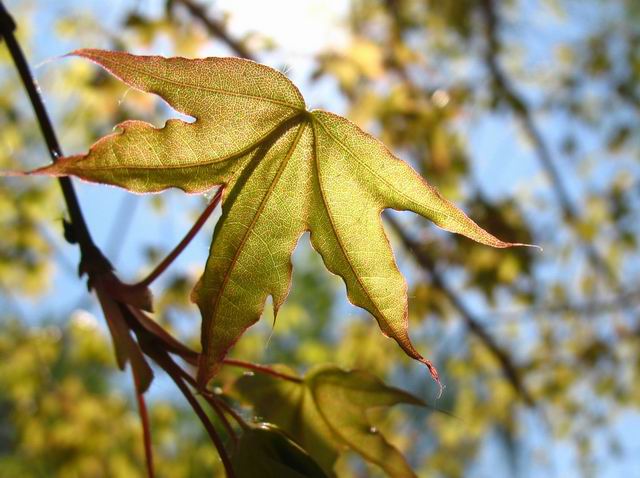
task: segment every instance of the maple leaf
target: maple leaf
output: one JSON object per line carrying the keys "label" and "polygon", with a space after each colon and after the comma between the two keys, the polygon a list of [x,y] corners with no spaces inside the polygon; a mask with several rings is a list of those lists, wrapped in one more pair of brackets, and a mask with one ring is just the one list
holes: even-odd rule
{"label": "maple leaf", "polygon": [[86,49],[71,53],[92,60],[134,88],[159,95],[176,110],[197,119],[193,123],[171,118],[161,129],[140,121],[127,121],[118,125],[118,131],[97,141],[86,154],[66,157],[34,173],[54,175],[73,175],[89,181],[117,185],[138,193],[157,192],[173,186],[190,193],[200,193],[219,185],[225,188],[221,218],[217,225],[205,270],[192,295],[202,314],[202,350],[197,381],[203,386],[215,373],[228,350],[261,315],[267,297],[271,295],[276,314],[289,292],[292,271],[291,254],[303,232],[310,231],[311,244],[321,255],[327,268],[344,279],[349,300],[372,313],[384,334],[393,338],[408,355],[426,364],[437,381],[437,370],[413,346],[408,335],[407,286],[397,267],[380,216],[383,209],[410,210],[434,222],[437,226],[494,247],[514,246],[489,234],[443,197],[408,165],[394,156],[383,144],[344,118],[319,110],[307,111],[301,93],[283,74],[269,67],[238,58],[191,59],[133,55],[125,53]]}
{"label": "maple leaf", "polygon": [[[299,381],[279,379],[266,374],[246,375],[237,380],[234,387],[240,397],[253,405],[256,415],[279,426],[293,437],[304,449],[313,450],[314,457],[327,473],[333,475],[333,467],[340,451],[348,448],[358,453],[367,460],[378,465],[391,476],[416,477],[402,454],[373,426],[366,413],[371,408],[392,406],[400,403],[425,406],[424,402],[406,392],[386,385],[376,377],[364,371],[345,371],[333,366],[325,365],[313,368]],[[287,366],[277,365],[270,368],[281,374],[295,378],[295,373]]]}

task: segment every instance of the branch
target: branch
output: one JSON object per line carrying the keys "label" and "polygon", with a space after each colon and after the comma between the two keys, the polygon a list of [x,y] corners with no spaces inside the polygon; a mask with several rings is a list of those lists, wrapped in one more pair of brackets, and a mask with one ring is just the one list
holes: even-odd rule
{"label": "branch", "polygon": [[226,412],[240,425],[242,429],[246,431],[251,427],[228,405],[222,400],[209,390],[205,389],[198,390],[197,380],[180,368],[182,379],[184,380],[198,392],[210,405],[219,418],[233,442],[235,447],[238,442],[238,438],[229,421],[224,414]]}
{"label": "branch", "polygon": [[[552,184],[552,188],[564,217],[570,223],[575,223],[580,219],[580,215],[570,196],[559,171],[554,162],[549,148],[542,135],[524,98],[520,95],[499,63],[498,58],[500,47],[498,36],[500,20],[493,0],[480,0],[480,10],[484,20],[487,45],[485,53],[485,62],[497,91],[504,99],[519,120],[525,133],[533,145],[538,159],[541,165]],[[604,273],[615,286],[617,290],[621,289],[615,273],[591,242],[580,241],[589,259],[596,269]]]}
{"label": "branch", "polygon": [[219,407],[233,418],[243,431],[247,431],[251,428],[243,418],[229,405],[222,399],[218,400],[214,397],[207,391],[207,394],[203,394],[207,400],[216,400]]}
{"label": "branch", "polygon": [[488,333],[481,323],[452,288],[448,286],[444,277],[440,274],[431,258],[420,249],[419,244],[410,238],[396,220],[386,213],[385,219],[400,239],[407,251],[411,253],[417,263],[430,275],[433,285],[441,290],[460,315],[469,329],[486,347],[494,356],[502,368],[505,375],[517,394],[530,406],[534,406],[535,402],[522,381],[518,370],[508,353],[500,347],[493,337]]}
{"label": "branch", "polygon": [[193,16],[201,22],[210,34],[219,39],[224,43],[239,57],[255,61],[254,57],[242,42],[235,39],[229,35],[223,23],[209,17],[204,7],[190,0],[172,0],[177,4],[183,5],[189,12]]}
{"label": "branch", "polygon": [[565,216],[569,219],[577,218],[577,212],[572,202],[558,170],[552,158],[548,147],[545,143],[526,103],[501,67],[497,59],[500,49],[500,44],[498,39],[499,19],[492,0],[481,0],[480,7],[484,20],[487,45],[485,56],[485,61],[496,88],[521,122],[523,128],[534,146],[538,158],[553,185],[554,192]]}

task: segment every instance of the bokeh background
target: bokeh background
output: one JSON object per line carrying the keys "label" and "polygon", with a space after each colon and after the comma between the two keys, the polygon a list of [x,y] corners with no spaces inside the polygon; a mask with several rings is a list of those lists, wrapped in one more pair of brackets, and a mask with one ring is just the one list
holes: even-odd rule
{"label": "bokeh background", "polygon": [[[426,372],[381,335],[373,319],[347,303],[343,283],[326,272],[304,236],[295,254],[293,291],[274,324],[269,314],[240,341],[232,355],[262,363],[286,363],[302,372],[314,364],[327,362],[366,369],[428,401],[432,409],[399,408],[376,418],[381,428],[404,453],[420,477],[640,476],[640,358],[638,210],[640,206],[640,4],[633,0],[324,0],[150,0],[78,1],[12,0],[4,3],[19,24],[17,34],[29,58],[66,153],[79,153],[125,118],[143,119],[158,125],[177,115],[156,98],[129,89],[86,61],[60,57],[76,48],[91,47],[170,56],[247,56],[281,70],[299,86],[309,105],[341,113],[378,137],[487,229],[505,240],[540,244],[545,252],[526,249],[494,250],[443,232],[412,214],[388,214],[387,224],[399,265],[409,281],[411,334],[416,346],[438,366],[447,388],[440,399]],[[62,240],[63,205],[56,183],[45,178],[2,179],[0,194],[0,477],[144,477],[141,434],[130,377],[118,371],[101,313],[77,275],[77,250]],[[81,203],[96,239],[126,281],[141,278],[181,237],[210,198],[171,191],[155,196],[134,196],[114,188],[78,184]],[[168,381],[158,378],[148,393],[158,476],[181,477],[219,476],[219,461],[200,424]],[[48,163],[48,157],[31,110],[4,45],[0,44],[0,168],[24,170]],[[187,297],[204,264],[216,215],[154,289],[158,320],[185,340],[197,346],[200,318]],[[381,476],[379,470],[346,453],[336,466],[339,476]],[[221,376],[219,385],[226,388],[234,377]]]}

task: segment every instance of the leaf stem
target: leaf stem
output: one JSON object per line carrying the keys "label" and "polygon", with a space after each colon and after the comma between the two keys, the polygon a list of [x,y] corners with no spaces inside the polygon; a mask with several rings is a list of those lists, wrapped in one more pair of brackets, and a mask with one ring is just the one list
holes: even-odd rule
{"label": "leaf stem", "polygon": [[248,369],[253,371],[270,375],[274,377],[293,382],[298,383],[302,383],[303,381],[301,378],[291,375],[285,373],[279,372],[270,367],[239,360],[231,359],[224,359],[222,364]]}
{"label": "leaf stem", "polygon": [[222,409],[234,419],[243,430],[248,430],[251,428],[245,420],[229,405],[223,400],[219,400],[212,396],[209,396],[213,399],[217,401],[218,406]]}
{"label": "leaf stem", "polygon": [[238,438],[236,433],[221,407],[220,402],[217,398],[211,395],[203,395],[203,396],[207,401],[210,405],[220,420],[232,441],[234,446],[237,446]]}
{"label": "leaf stem", "polygon": [[165,351],[152,351],[152,357],[168,374],[180,390],[202,423],[216,448],[224,467],[227,478],[235,478],[235,476],[229,456],[220,437],[208,416],[189,388],[185,383],[181,374],[181,370]]}
{"label": "leaf stem", "polygon": [[[237,437],[230,424],[223,412],[223,411],[227,413],[245,430],[250,428],[248,424],[227,404],[222,400],[219,399],[208,390],[197,390],[207,401],[210,404],[233,439],[235,444],[237,441]],[[183,379],[193,387],[197,389],[197,384],[196,380],[178,366]]]}
{"label": "leaf stem", "polygon": [[196,389],[199,394],[205,398],[221,421],[227,432],[235,444],[237,443],[237,437],[230,423],[220,407],[220,403],[216,397],[208,390],[198,390],[196,380],[184,370],[176,364],[176,368],[183,380]]}
{"label": "leaf stem", "polygon": [[136,379],[136,368],[131,366],[132,373],[134,376],[134,382],[136,385],[136,397],[143,433],[143,439],[147,472],[148,478],[154,478],[153,452],[152,447],[151,432],[149,419],[146,404],[143,393],[138,388],[137,383],[140,381]]}
{"label": "leaf stem", "polygon": [[161,275],[172,263],[191,241],[207,220],[220,201],[223,193],[223,188],[221,185],[213,198],[181,241],[175,247],[165,258],[161,263],[157,265],[154,269],[146,278],[139,282],[136,286],[147,287]]}

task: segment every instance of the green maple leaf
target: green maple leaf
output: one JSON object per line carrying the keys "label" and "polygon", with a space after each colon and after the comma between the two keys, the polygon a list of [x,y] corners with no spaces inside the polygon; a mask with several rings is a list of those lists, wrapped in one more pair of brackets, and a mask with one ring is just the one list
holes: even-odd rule
{"label": "green maple leaf", "polygon": [[408,336],[406,283],[397,268],[380,216],[382,209],[410,210],[429,219],[440,227],[494,247],[512,247],[482,229],[455,206],[445,199],[407,164],[393,156],[383,144],[344,118],[319,110],[307,111],[299,90],[280,72],[255,62],[234,58],[183,59],[146,56],[87,49],[73,53],[96,62],[133,88],[159,95],[178,111],[197,118],[194,123],[171,119],[161,129],[141,121],[127,121],[119,125],[118,131],[97,141],[87,154],[67,157],[36,172],[41,174],[72,175],[94,182],[113,184],[141,194],[176,187],[190,193],[200,193],[218,185],[225,186],[222,216],[216,227],[206,268],[192,295],[202,314],[202,352],[197,379],[202,386],[213,376],[228,351],[246,329],[260,318],[266,298],[271,295],[276,313],[289,292],[292,271],[291,254],[303,232],[310,231],[312,246],[320,253],[328,270],[344,278],[350,302],[371,312],[384,334],[395,339],[407,354],[427,365],[436,381],[439,377],[433,365],[415,350]]}
{"label": "green maple leaf", "polygon": [[[285,380],[261,373],[251,376],[243,376],[236,383],[234,387],[240,397],[253,405],[255,413],[262,419],[272,422],[288,433],[304,448],[313,451],[313,456],[327,473],[333,474],[332,469],[340,451],[348,448],[358,453],[367,460],[378,465],[391,476],[415,477],[413,472],[400,452],[386,440],[384,436],[373,427],[366,413],[370,408],[391,406],[402,403],[421,406],[425,406],[424,402],[406,392],[386,385],[374,376],[363,371],[345,371],[333,366],[326,365],[313,368],[300,381]],[[279,365],[272,368],[278,372],[295,378],[294,373],[287,367]]]}

